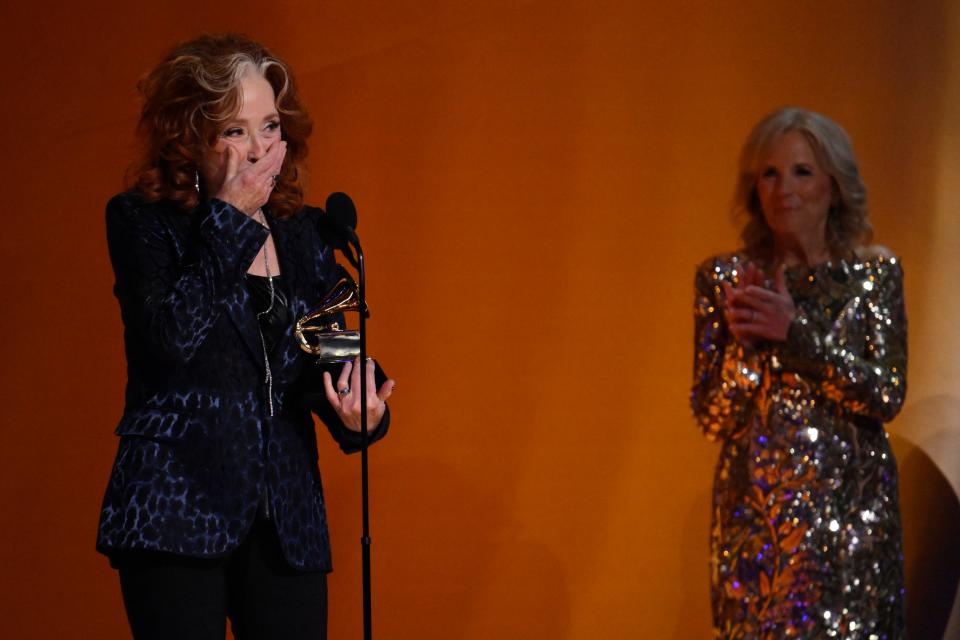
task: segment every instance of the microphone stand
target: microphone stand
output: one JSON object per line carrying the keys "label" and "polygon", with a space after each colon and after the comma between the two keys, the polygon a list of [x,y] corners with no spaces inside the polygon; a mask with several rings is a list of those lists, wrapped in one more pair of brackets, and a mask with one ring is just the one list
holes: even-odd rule
{"label": "microphone stand", "polygon": [[[363,640],[372,640],[371,567],[369,517],[368,454],[369,439],[367,401],[366,370],[367,355],[366,324],[368,313],[365,294],[365,269],[363,252],[357,235],[349,225],[343,229],[350,238],[344,252],[348,259],[356,268],[358,273],[359,335],[360,350],[359,357],[359,368],[361,411],[361,507],[362,529],[361,541],[362,563],[363,616]],[[351,244],[356,252],[356,261],[349,249]]]}
{"label": "microphone stand", "polygon": [[359,318],[360,351],[359,368],[361,410],[361,506],[362,530],[361,540],[364,640],[372,640],[371,567],[369,517],[368,456],[368,424],[366,370],[367,355],[366,334],[366,326],[367,310],[365,294],[365,276],[364,257],[358,238],[352,233],[358,260],[358,281],[360,313]]}
{"label": "microphone stand", "polygon": [[[369,443],[366,374],[367,353],[366,330],[366,320],[368,316],[365,288],[365,269],[363,252],[357,235],[354,229],[356,222],[356,210],[349,197],[342,193],[334,193],[329,196],[326,202],[328,213],[336,209],[339,213],[334,218],[334,245],[341,250],[358,272],[359,336],[359,369],[361,412],[361,503],[362,533],[361,537],[364,640],[372,640],[371,568],[369,517],[368,454]],[[356,259],[351,248],[356,250]]]}

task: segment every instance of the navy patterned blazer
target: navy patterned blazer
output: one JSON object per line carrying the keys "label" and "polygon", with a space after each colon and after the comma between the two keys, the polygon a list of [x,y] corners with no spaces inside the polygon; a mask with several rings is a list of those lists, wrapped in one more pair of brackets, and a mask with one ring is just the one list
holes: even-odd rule
{"label": "navy patterned blazer", "polygon": [[[244,274],[269,234],[273,234],[291,319],[303,316],[334,281],[340,269],[317,227],[321,210],[308,207],[286,220],[267,216],[270,231],[229,204],[215,199],[186,214],[168,202],[145,203],[135,192],[116,195],[106,206],[107,239],[116,280],[114,291],[121,308],[128,373],[124,413],[115,432],[120,438],[118,452],[104,497],[96,548],[107,555],[130,550],[151,550],[197,557],[220,557],[239,545],[252,525],[264,496],[289,565],[303,570],[331,570],[329,542],[311,409],[318,413],[344,452],[359,449],[359,435],[345,428],[318,389],[304,389],[301,374],[313,365],[295,343],[291,327],[270,355],[273,384],[274,417],[268,416],[263,349]],[[370,440],[385,436],[390,416],[386,414]]]}

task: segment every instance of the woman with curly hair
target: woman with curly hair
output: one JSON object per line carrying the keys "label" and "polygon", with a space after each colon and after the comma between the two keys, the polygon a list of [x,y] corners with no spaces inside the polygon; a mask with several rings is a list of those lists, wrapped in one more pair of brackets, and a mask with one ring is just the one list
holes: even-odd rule
{"label": "woman with curly hair", "polygon": [[390,419],[385,403],[394,382],[375,387],[373,362],[345,364],[336,382],[325,372],[322,391],[302,388],[300,375],[308,358],[293,341],[293,322],[317,304],[341,273],[321,232],[320,210],[303,204],[303,165],[311,126],[287,66],[262,46],[242,36],[202,37],[178,46],[139,84],[144,100],[138,128],[144,153],[134,171],[133,188],[110,199],[106,215],[108,243],[122,319],[128,372],[124,412],[117,429],[119,447],[103,503],[96,547],[117,567],[128,618],[135,638],[224,638],[227,617],[236,638],[323,638],[326,634],[326,573],[332,570],[312,411],[319,415],[344,452],[360,448],[360,378],[366,383],[371,442],[384,436]]}
{"label": "woman with curly hair", "polygon": [[900,261],[886,248],[868,245],[872,232],[866,209],[866,196],[848,136],[836,123],[821,115],[795,107],[774,112],[757,124],[742,150],[736,206],[748,218],[742,234],[744,249],[705,260],[696,271],[694,380],[690,405],[706,437],[722,445],[714,482],[712,529],[712,601],[717,638],[903,638],[905,633],[901,537],[896,466],[883,425],[898,413],[906,392],[906,322]]}

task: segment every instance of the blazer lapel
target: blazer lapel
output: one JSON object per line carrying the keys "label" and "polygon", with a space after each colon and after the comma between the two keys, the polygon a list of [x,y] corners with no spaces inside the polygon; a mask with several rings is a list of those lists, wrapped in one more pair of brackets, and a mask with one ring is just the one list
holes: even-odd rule
{"label": "blazer lapel", "polygon": [[294,326],[299,319],[307,313],[306,293],[302,289],[311,279],[305,276],[303,260],[304,255],[297,245],[300,235],[297,231],[297,224],[301,221],[296,217],[283,220],[278,219],[268,214],[268,219],[281,271],[290,317],[285,336],[270,355],[271,366],[278,372],[285,367],[293,364],[299,358],[300,350],[293,332]]}
{"label": "blazer lapel", "polygon": [[[234,295],[227,300],[227,312],[237,328],[252,357],[262,368],[264,359],[264,348],[256,313],[251,302],[251,297],[245,282],[240,282],[234,291]],[[287,262],[289,253],[280,238],[283,225],[264,208],[271,234],[278,254],[276,258],[280,265],[281,281],[287,284],[285,294],[288,301],[292,299],[289,276],[293,270]],[[281,349],[279,344],[273,354],[269,354],[272,369],[275,365],[274,361],[277,354]]]}
{"label": "blazer lapel", "polygon": [[226,308],[227,314],[233,322],[241,336],[244,343],[255,361],[262,363],[263,359],[263,349],[256,318],[250,300],[250,295],[244,283],[240,282],[235,287],[232,295],[226,300]]}

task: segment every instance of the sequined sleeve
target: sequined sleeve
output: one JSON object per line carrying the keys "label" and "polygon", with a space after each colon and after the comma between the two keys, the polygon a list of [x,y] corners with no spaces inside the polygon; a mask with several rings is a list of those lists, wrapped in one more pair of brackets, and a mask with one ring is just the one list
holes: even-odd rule
{"label": "sequined sleeve", "polygon": [[736,270],[730,271],[718,260],[707,262],[697,270],[695,281],[694,324],[695,335],[693,383],[691,395],[691,407],[698,423],[707,438],[712,441],[734,435],[747,423],[754,405],[753,400],[762,378],[763,358],[757,351],[749,353],[728,333],[721,305],[721,282],[725,280],[735,282]]}
{"label": "sequined sleeve", "polygon": [[905,397],[907,352],[902,270],[898,259],[881,257],[866,263],[859,287],[863,292],[849,300],[833,321],[824,327],[801,311],[790,327],[787,340],[777,352],[778,367],[788,372],[793,371],[817,380],[822,396],[836,403],[845,411],[888,421],[898,413]]}

